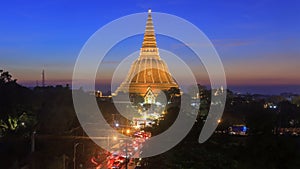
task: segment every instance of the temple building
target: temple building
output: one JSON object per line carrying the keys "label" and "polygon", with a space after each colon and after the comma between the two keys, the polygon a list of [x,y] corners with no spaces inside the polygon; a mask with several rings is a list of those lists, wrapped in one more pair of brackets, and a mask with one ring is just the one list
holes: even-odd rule
{"label": "temple building", "polygon": [[150,86],[147,90],[147,91],[144,97],[144,104],[155,104],[156,103],[156,99],[155,95],[151,89]]}
{"label": "temple building", "polygon": [[[157,95],[160,90],[167,90],[173,87],[179,88],[177,84],[171,75],[165,62],[160,58],[156,40],[152,18],[151,14],[151,10],[149,10],[148,15],[144,37],[142,45],[138,59],[133,62],[125,80],[120,85],[115,92],[115,96],[120,92],[140,95],[141,96],[147,96],[147,91],[149,95],[149,89],[151,90],[150,93]],[[149,101],[152,102],[151,98]]]}

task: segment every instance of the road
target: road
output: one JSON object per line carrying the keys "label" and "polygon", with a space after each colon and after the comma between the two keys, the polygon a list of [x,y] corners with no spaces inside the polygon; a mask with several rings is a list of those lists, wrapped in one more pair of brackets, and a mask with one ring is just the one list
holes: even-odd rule
{"label": "road", "polygon": [[[124,161],[126,156],[133,157],[139,157],[141,148],[142,148],[142,143],[137,144],[136,140],[135,142],[134,140],[131,144],[124,140],[121,139],[119,139],[123,141],[120,143],[121,142],[114,144],[111,148],[111,155],[107,157],[107,159],[101,163],[101,169],[110,169],[114,166],[119,166],[120,168],[121,169],[125,169],[125,163]],[[132,158],[130,158],[128,163],[127,166],[128,169],[134,169],[136,166],[137,165],[133,162],[136,161]],[[131,153],[133,154],[129,153],[126,155],[126,151],[129,151],[129,149],[133,152]]]}

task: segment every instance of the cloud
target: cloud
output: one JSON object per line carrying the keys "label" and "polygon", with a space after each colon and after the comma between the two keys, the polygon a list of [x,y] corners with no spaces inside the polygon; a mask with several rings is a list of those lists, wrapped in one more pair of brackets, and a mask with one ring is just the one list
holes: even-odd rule
{"label": "cloud", "polygon": [[212,40],[212,44],[213,43],[215,47],[232,47],[245,46],[255,44],[256,41],[255,40],[243,39],[214,39],[216,40]]}
{"label": "cloud", "polygon": [[108,60],[106,61],[102,61],[102,64],[119,64],[120,62],[121,61],[112,60]]}
{"label": "cloud", "polygon": [[[215,40],[211,40],[211,41],[215,48],[216,47],[223,47],[227,48],[232,47],[246,46],[254,44],[258,41],[254,40],[244,39],[213,39]],[[179,49],[187,47],[210,47],[210,44],[191,43],[174,43],[173,45],[172,43],[172,48],[175,49]]]}

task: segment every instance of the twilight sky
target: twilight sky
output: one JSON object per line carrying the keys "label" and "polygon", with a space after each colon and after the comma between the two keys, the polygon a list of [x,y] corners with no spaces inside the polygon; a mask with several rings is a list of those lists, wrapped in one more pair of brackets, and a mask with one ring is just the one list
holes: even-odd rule
{"label": "twilight sky", "polygon": [[[103,1],[97,0],[93,1],[65,0],[43,0],[39,1],[27,0],[7,0],[0,3],[0,68],[9,71],[23,85],[35,85],[36,80],[41,80],[41,70],[45,68],[47,84],[61,84],[70,83],[74,64],[79,52],[86,41],[93,33],[106,24],[120,17],[134,13],[145,12],[150,8],[155,12],[161,12],[176,15],[189,21],[194,24],[205,33],[215,46],[224,64],[228,85],[280,85],[284,84],[293,85],[300,85],[300,5],[300,1],[292,0],[288,1],[262,0],[209,1],[191,0],[115,0]],[[162,47],[172,41],[158,39],[158,46]],[[137,51],[141,46],[142,35],[136,42]],[[109,61],[113,62],[118,57],[111,56]]]}

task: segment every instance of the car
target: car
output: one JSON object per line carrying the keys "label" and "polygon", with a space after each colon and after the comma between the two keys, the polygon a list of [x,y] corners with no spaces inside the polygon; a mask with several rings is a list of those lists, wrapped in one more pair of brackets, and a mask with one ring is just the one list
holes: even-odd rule
{"label": "car", "polygon": [[115,161],[112,165],[111,169],[120,169],[121,167],[121,163],[119,161]]}
{"label": "car", "polygon": [[128,164],[129,166],[133,166],[134,164],[134,160],[132,159],[131,158]]}
{"label": "car", "polygon": [[109,160],[114,160],[118,158],[119,156],[119,154],[113,154],[109,156]]}
{"label": "car", "polygon": [[120,156],[115,160],[121,163],[122,165],[125,161],[125,157]]}
{"label": "car", "polygon": [[139,162],[141,161],[137,162],[136,167],[141,167],[141,162]]}

